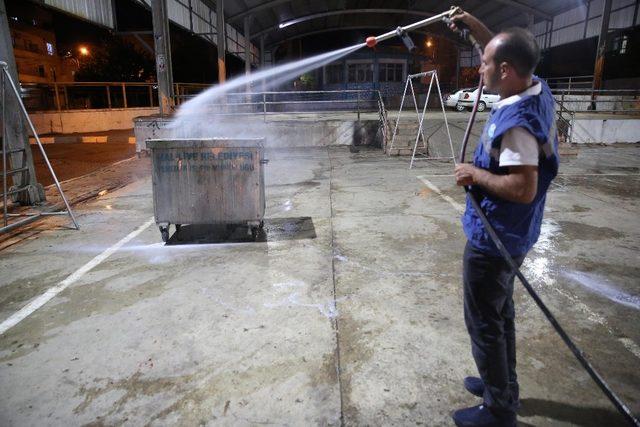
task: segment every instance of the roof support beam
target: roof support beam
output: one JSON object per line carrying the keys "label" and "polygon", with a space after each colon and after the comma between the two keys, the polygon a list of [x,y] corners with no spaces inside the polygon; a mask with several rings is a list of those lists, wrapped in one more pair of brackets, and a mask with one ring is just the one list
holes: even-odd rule
{"label": "roof support beam", "polygon": [[277,6],[281,4],[287,3],[293,0],[272,0],[268,2],[251,8],[246,11],[227,18],[228,23],[232,23],[238,21],[249,15],[254,14],[266,9],[270,9]]}
{"label": "roof support beam", "polygon": [[[293,0],[271,0],[266,3],[256,6],[244,12],[240,13],[228,18],[228,22],[235,22],[241,20],[247,15],[254,14],[263,10],[272,8],[285,3],[291,2]],[[552,16],[537,9],[521,3],[515,0],[494,0],[500,3],[510,6],[525,12],[534,14],[534,15],[547,20],[552,19]],[[403,13],[414,14],[420,11],[407,10],[403,10]],[[350,10],[348,9],[342,11],[347,12]]]}
{"label": "roof support beam", "polygon": [[285,21],[285,22],[258,32],[251,37],[254,38],[262,36],[279,29],[283,29],[293,25],[312,20],[331,16],[351,14],[366,14],[370,13],[375,14],[399,14],[424,17],[431,17],[435,15],[434,13],[422,11],[399,9],[393,9],[379,8],[377,9],[351,9],[330,11],[303,16]]}
{"label": "roof support beam", "polygon": [[400,9],[379,8],[377,9],[356,9],[336,10],[313,14],[291,19],[279,24],[279,28],[284,28],[289,26],[315,19],[337,15],[352,14],[363,14],[367,13],[384,14],[403,14],[427,17],[431,17],[435,15],[434,13],[422,11],[415,11]]}

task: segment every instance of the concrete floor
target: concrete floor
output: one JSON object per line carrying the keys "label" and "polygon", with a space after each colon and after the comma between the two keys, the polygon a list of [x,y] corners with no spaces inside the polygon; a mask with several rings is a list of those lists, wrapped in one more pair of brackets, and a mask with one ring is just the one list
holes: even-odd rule
{"label": "concrete floor", "polygon": [[[64,181],[82,176],[122,160],[135,156],[135,145],[126,143],[58,143],[54,144],[46,144],[44,148],[48,158],[56,174],[59,181]],[[31,145],[37,175],[41,184],[45,186],[53,184],[53,179],[41,154],[37,147]]]}
{"label": "concrete floor", "polygon": [[[0,425],[383,425],[451,425],[450,411],[479,402],[462,388],[462,377],[476,373],[463,321],[460,262],[464,242],[458,211],[465,194],[452,183],[450,163],[424,162],[411,171],[406,158],[387,158],[377,149],[351,154],[346,147],[269,151],[265,241],[249,242],[243,229],[223,238],[217,231],[185,228],[165,246],[152,223],[151,181],[149,177],[75,207],[82,229],[74,231],[52,225],[65,223],[60,219],[41,225],[42,233],[0,251],[0,323],[5,321],[35,297],[61,283],[69,286],[0,337]],[[561,323],[621,397],[640,415],[640,287],[639,282],[640,146],[587,147],[565,162],[549,196],[543,235],[525,263],[524,272]],[[623,421],[571,355],[521,286],[517,283],[518,357],[522,404],[520,425],[623,425]],[[137,229],[138,234],[88,272],[80,268]],[[149,167],[147,158],[133,160],[140,170]]]}

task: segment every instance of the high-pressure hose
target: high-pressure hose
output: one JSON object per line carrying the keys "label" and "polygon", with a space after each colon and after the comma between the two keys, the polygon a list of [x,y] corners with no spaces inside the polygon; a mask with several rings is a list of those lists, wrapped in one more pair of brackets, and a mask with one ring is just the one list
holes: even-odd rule
{"label": "high-pressure hose", "polygon": [[[527,291],[579,362],[616,408],[632,426],[640,427],[640,422],[585,357],[584,351],[578,348],[571,338],[564,330],[551,312],[522,273],[490,223],[470,186],[464,186],[465,191],[472,205],[492,240],[505,260],[513,270]],[[481,72],[476,97],[463,139],[459,162],[464,164],[467,147],[475,120],[484,84]],[[469,39],[482,59],[483,49],[459,21],[454,24],[461,30],[457,31],[465,38]],[[446,23],[451,25],[451,19],[445,18]]]}

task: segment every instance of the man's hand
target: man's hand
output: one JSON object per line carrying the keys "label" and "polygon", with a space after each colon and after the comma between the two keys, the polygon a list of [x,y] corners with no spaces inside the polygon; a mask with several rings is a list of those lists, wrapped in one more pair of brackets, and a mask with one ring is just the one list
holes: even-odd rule
{"label": "man's hand", "polygon": [[464,163],[462,164],[457,164],[455,167],[455,174],[456,184],[459,186],[467,186],[476,184],[475,176],[478,170],[479,169],[472,165],[473,164]]}
{"label": "man's hand", "polygon": [[527,204],[533,201],[537,193],[538,168],[535,166],[530,166],[526,165],[509,167],[509,174],[501,175],[494,174],[487,170],[473,166],[472,164],[458,164],[455,168],[455,177],[457,186],[464,186],[475,185],[480,187],[485,191],[503,199],[514,202]]}
{"label": "man's hand", "polygon": [[461,10],[461,12],[450,17],[452,22],[449,26],[452,31],[457,31],[462,29],[462,25],[456,25],[456,23],[460,23],[464,24],[482,47],[486,46],[493,37],[492,32],[480,21],[472,15]]}

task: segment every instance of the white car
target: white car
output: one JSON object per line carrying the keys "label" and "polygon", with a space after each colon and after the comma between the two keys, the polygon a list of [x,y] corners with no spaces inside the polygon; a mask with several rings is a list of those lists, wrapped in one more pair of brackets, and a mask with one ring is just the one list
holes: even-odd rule
{"label": "white car", "polygon": [[[480,112],[484,111],[488,108],[492,108],[495,103],[500,100],[500,96],[487,91],[486,86],[485,86],[482,93],[478,107],[478,111]],[[458,101],[456,108],[459,112],[467,108],[472,108],[477,95],[477,87],[474,91],[467,91],[463,93]]]}
{"label": "white car", "polygon": [[461,89],[454,93],[447,96],[446,97],[444,103],[445,101],[445,106],[451,108],[455,108],[459,111],[463,111],[466,107],[460,107],[458,106],[458,102],[460,98],[464,92],[472,91],[474,89],[472,88],[463,88],[465,89]]}

